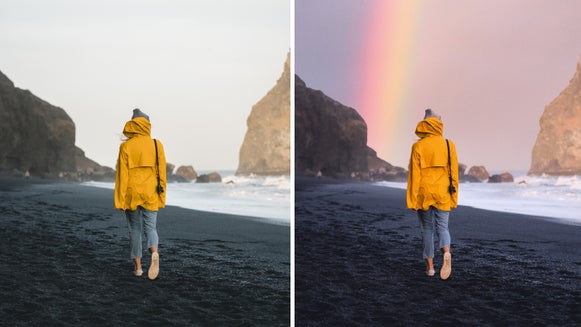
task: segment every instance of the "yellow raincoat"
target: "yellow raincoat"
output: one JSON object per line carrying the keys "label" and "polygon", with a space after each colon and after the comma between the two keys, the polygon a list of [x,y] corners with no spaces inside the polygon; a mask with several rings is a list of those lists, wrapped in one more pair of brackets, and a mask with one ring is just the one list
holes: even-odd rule
{"label": "yellow raincoat", "polygon": [[441,121],[434,117],[430,117],[418,123],[415,133],[421,139],[413,144],[409,166],[406,200],[407,208],[414,209],[428,210],[431,205],[443,211],[450,211],[451,208],[456,208],[458,203],[458,163],[456,149],[453,142],[449,140],[450,152],[450,163],[452,179],[452,183],[456,189],[455,193],[451,195],[448,190],[449,185],[448,152],[446,141],[443,137],[443,125]]}
{"label": "yellow raincoat", "polygon": [[[150,137],[151,127],[150,121],[142,117],[138,117],[127,122],[122,133],[129,139],[120,145],[119,153],[116,170],[116,179],[114,195],[114,202],[115,208],[134,211],[139,206],[152,211],[158,211],[159,208],[165,207],[166,192],[159,194],[156,192],[157,182],[157,170],[154,140]],[[166,160],[162,143],[157,139],[160,184],[166,191]]]}

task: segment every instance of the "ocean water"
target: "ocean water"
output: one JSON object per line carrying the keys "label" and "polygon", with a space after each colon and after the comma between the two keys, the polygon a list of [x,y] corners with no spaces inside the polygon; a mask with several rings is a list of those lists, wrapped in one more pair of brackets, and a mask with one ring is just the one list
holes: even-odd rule
{"label": "ocean water", "polygon": [[[272,223],[290,225],[290,176],[235,176],[234,171],[219,171],[223,181],[222,183],[168,183],[166,204],[196,210],[239,215],[265,219]],[[91,182],[86,182],[85,185],[113,189],[115,183]]]}
{"label": "ocean water", "polygon": [[[581,225],[581,176],[528,176],[524,173],[520,174],[513,173],[515,183],[461,183],[459,193],[459,205],[467,206],[494,211],[516,213],[554,218],[566,223]],[[407,183],[379,182],[376,185],[405,189]]]}

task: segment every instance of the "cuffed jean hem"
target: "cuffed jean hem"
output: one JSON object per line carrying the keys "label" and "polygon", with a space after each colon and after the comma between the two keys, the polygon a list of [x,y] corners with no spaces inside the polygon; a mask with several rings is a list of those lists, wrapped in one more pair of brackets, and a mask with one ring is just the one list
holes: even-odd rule
{"label": "cuffed jean hem", "polygon": [[434,237],[436,232],[438,235],[440,249],[447,246],[450,246],[451,242],[450,234],[448,229],[449,211],[443,211],[432,206],[427,210],[418,210],[418,215],[423,243],[423,259],[434,258]]}
{"label": "cuffed jean hem", "polygon": [[148,249],[152,247],[157,247],[159,240],[156,228],[157,216],[157,211],[151,211],[139,206],[135,211],[125,210],[126,218],[128,224],[130,237],[130,250],[132,259],[141,258],[143,253],[142,242],[142,234],[145,234]]}

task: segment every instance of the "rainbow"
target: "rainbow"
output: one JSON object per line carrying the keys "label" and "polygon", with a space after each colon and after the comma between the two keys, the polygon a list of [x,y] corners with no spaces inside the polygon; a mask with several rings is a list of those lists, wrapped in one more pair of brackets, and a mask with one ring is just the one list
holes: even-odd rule
{"label": "rainbow", "polygon": [[357,79],[361,82],[355,99],[355,107],[368,124],[368,145],[375,149],[380,157],[389,160],[394,154],[395,146],[398,142],[395,135],[401,135],[401,131],[409,97],[409,92],[413,66],[412,59],[419,26],[421,11],[421,0],[378,0],[369,15],[368,25],[364,29],[366,33],[358,62],[360,68]]}

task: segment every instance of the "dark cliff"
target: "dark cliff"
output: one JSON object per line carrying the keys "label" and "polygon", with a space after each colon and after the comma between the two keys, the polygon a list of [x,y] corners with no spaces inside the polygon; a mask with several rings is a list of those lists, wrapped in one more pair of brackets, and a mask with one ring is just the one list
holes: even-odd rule
{"label": "dark cliff", "polygon": [[75,124],[64,110],[52,105],[36,96],[29,91],[16,88],[10,79],[0,72],[0,149],[0,170],[24,172],[28,170],[32,175],[57,175],[61,173],[75,173],[79,170],[86,172],[92,172],[101,168],[98,164],[84,156],[84,152],[79,148],[75,146]]}
{"label": "dark cliff", "polygon": [[365,122],[355,109],[345,106],[329,97],[320,91],[311,89],[299,77],[295,75],[295,168],[297,174],[308,174],[320,172],[324,175],[347,177],[354,173],[368,172],[367,126]]}
{"label": "dark cliff", "polygon": [[403,168],[393,166],[377,156],[376,151],[367,146],[367,124],[355,109],[346,106],[329,97],[320,91],[309,88],[299,77],[295,75],[295,171],[297,175],[318,175],[342,178],[352,178],[360,180],[378,180],[405,181],[407,177],[407,171]]}

